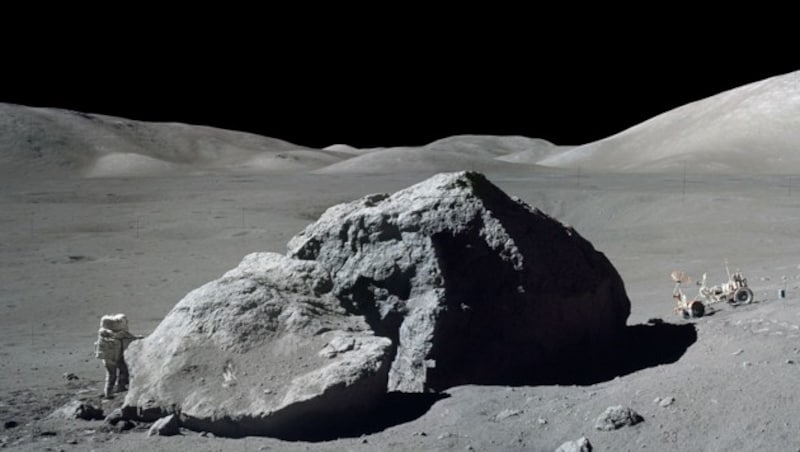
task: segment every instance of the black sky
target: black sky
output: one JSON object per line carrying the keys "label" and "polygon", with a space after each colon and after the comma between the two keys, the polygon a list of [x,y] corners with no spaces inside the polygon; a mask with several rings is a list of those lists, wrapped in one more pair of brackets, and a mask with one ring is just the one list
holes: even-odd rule
{"label": "black sky", "polygon": [[400,145],[417,145],[455,134],[515,134],[548,139],[559,144],[579,144],[608,136],[669,109],[760,79],[800,69],[800,62],[784,55],[775,56],[756,51],[726,48],[723,44],[687,46],[679,43],[640,47],[635,36],[612,39],[581,38],[570,44],[566,39],[546,33],[506,32],[502,29],[445,30],[433,37],[407,30],[386,32],[378,25],[344,35],[333,28],[294,40],[304,32],[290,28],[271,35],[249,34],[222,39],[215,35],[198,40],[189,35],[168,41],[112,40],[99,44],[97,36],[86,36],[86,46],[60,45],[57,39],[17,54],[21,59],[13,71],[6,71],[0,89],[0,102],[71,109],[152,121],[174,121],[248,131],[316,147],[342,142],[360,147]]}

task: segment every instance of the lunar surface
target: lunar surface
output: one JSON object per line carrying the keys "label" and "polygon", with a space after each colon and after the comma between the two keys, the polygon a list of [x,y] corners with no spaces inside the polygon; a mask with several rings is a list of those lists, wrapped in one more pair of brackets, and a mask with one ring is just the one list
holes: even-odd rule
{"label": "lunar surface", "polygon": [[[769,78],[677,108],[606,139],[577,146],[565,146],[527,137],[454,136],[421,147],[357,149],[343,143],[318,150],[251,134],[180,124],[156,124],[78,112],[0,104],[0,422],[0,446],[10,450],[320,450],[554,450],[588,442],[596,450],[797,450],[800,446],[800,397],[795,389],[800,378],[800,162],[800,72]],[[102,314],[126,313],[132,334],[149,335],[188,292],[222,276],[253,252],[287,253],[287,242],[334,205],[375,193],[393,193],[441,172],[476,170],[501,189],[575,229],[611,262],[623,280],[631,306],[626,328],[629,340],[617,347],[618,359],[608,366],[593,360],[571,363],[581,377],[544,382],[452,386],[434,394],[390,394],[370,418],[311,437],[287,439],[259,436],[228,438],[172,426],[174,436],[148,435],[151,423],[74,419],[76,401],[96,406],[107,416],[122,405],[125,393],[102,399],[104,365],[94,357],[93,345]],[[742,271],[755,295],[748,305],[712,304],[702,318],[685,319],[674,313],[672,271],[684,271],[693,279],[682,288],[692,298],[704,273],[711,285],[727,282],[726,263],[730,271]]]}

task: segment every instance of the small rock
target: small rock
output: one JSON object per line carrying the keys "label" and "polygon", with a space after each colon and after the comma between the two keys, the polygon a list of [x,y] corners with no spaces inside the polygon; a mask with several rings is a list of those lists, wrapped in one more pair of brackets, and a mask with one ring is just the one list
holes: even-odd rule
{"label": "small rock", "polygon": [[420,436],[424,437],[427,436],[427,433],[423,431],[416,431],[412,433],[412,436]]}
{"label": "small rock", "polygon": [[213,433],[204,431],[202,432],[201,432],[199,436],[206,438],[215,438],[215,436]]}
{"label": "small rock", "polygon": [[675,402],[675,398],[673,396],[669,396],[660,400],[659,405],[659,406],[664,407],[670,406],[671,405]]}
{"label": "small rock", "polygon": [[555,452],[592,452],[592,445],[586,437],[582,437],[578,439],[571,441],[567,441],[557,448]]}
{"label": "small rock", "polygon": [[743,361],[745,362],[742,362],[742,366],[743,368],[750,367],[752,365],[751,362],[747,361]]}
{"label": "small rock", "polygon": [[436,438],[440,440],[441,440],[454,437],[455,436],[453,433],[449,432],[446,432],[441,434]]}
{"label": "small rock", "polygon": [[788,359],[784,362],[787,364],[795,364],[795,361],[790,359]]}
{"label": "small rock", "polygon": [[180,430],[180,422],[177,416],[171,413],[171,415],[158,419],[151,427],[148,432],[148,436],[173,436],[179,434]]}
{"label": "small rock", "polygon": [[609,431],[618,429],[625,426],[631,426],[639,423],[644,420],[642,416],[630,408],[619,405],[607,408],[597,419],[595,423],[595,429]]}
{"label": "small rock", "polygon": [[4,422],[4,427],[5,429],[9,429],[17,427],[19,424],[18,422],[13,420],[9,420],[9,421]]}
{"label": "small rock", "polygon": [[545,419],[540,417],[541,418],[538,418],[536,422],[540,425],[545,425],[549,422]]}
{"label": "small rock", "polygon": [[74,445],[78,444],[79,440],[75,438],[71,438],[66,441],[67,444]]}
{"label": "small rock", "polygon": [[368,443],[368,439],[365,437],[364,437],[360,439],[360,443],[362,444],[366,444]]}
{"label": "small rock", "polygon": [[79,378],[76,374],[67,372],[69,373],[64,373],[62,376],[62,378],[68,381],[78,380]]}
{"label": "small rock", "polygon": [[103,410],[88,403],[82,402],[78,400],[73,400],[58,409],[49,416],[53,417],[71,419],[94,420],[100,420],[104,419]]}
{"label": "small rock", "polygon": [[165,416],[165,413],[155,400],[151,399],[148,399],[138,407],[130,407],[123,405],[123,414],[130,413],[127,417],[137,417],[141,420],[148,422],[153,422]]}
{"label": "small rock", "polygon": [[504,409],[494,417],[495,421],[501,421],[511,417],[519,416],[522,412],[521,410],[509,409]]}
{"label": "small rock", "polygon": [[129,420],[125,419],[126,420],[122,420],[115,425],[114,431],[118,433],[122,433],[122,432],[134,429],[137,425],[135,423]]}
{"label": "small rock", "polygon": [[105,423],[112,425],[116,425],[119,421],[123,420],[123,416],[122,409],[120,408],[115,408],[105,419]]}
{"label": "small rock", "polygon": [[743,351],[742,349],[741,349],[739,349],[732,353],[733,356],[736,356],[744,352]]}

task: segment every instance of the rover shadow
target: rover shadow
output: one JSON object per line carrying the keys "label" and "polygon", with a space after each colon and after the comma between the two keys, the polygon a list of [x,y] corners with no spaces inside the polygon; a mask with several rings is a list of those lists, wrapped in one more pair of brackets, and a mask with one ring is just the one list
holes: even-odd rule
{"label": "rover shadow", "polygon": [[316,442],[329,441],[341,438],[348,438],[359,437],[380,432],[390,427],[413,421],[424,415],[437,401],[447,398],[450,394],[442,393],[410,393],[390,392],[385,395],[375,408],[365,415],[356,417],[351,417],[341,422],[329,419],[323,419],[315,423],[312,418],[300,428],[289,430],[271,435],[279,439],[290,441],[297,441]]}

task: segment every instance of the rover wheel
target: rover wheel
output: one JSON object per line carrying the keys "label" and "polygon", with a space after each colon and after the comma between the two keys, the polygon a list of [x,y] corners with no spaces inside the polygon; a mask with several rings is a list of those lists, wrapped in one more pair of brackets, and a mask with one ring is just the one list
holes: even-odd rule
{"label": "rover wheel", "polygon": [[690,305],[689,308],[691,312],[691,316],[695,318],[702,317],[705,313],[705,306],[703,302],[698,300],[694,300]]}
{"label": "rover wheel", "polygon": [[754,296],[752,290],[747,287],[740,287],[734,292],[732,300],[729,302],[733,305],[739,305],[748,304],[752,302]]}

